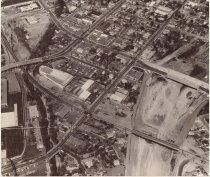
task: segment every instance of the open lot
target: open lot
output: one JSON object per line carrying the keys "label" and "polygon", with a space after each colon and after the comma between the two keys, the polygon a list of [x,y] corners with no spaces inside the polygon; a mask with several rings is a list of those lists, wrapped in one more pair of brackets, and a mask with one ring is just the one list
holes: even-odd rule
{"label": "open lot", "polygon": [[191,119],[188,116],[188,112],[190,109],[194,109],[193,106],[194,102],[200,98],[201,94],[195,90],[187,87],[184,87],[180,84],[162,77],[154,74],[143,94],[142,102],[142,106],[139,106],[139,109],[137,109],[136,117],[134,119],[135,123],[134,127],[138,129],[138,125],[144,124],[149,127],[153,127],[159,131],[158,137],[162,139],[174,142],[179,142],[180,134],[184,128],[187,124],[188,119]]}

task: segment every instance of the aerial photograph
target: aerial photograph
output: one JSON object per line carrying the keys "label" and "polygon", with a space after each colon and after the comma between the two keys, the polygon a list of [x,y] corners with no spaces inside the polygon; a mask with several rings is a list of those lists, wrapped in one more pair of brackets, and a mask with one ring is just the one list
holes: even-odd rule
{"label": "aerial photograph", "polygon": [[209,176],[209,27],[209,0],[1,0],[1,176]]}

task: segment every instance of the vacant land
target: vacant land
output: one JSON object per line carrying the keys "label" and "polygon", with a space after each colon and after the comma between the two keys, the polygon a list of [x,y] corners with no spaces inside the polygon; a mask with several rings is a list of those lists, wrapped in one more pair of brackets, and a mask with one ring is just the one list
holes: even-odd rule
{"label": "vacant land", "polygon": [[[134,128],[141,131],[146,130],[141,128],[142,124],[147,128],[147,133],[169,142],[181,145],[185,139],[195,120],[196,116],[201,108],[206,104],[205,102],[206,96],[203,95],[196,90],[190,88],[183,85],[167,79],[155,74],[153,74],[150,80],[146,81],[147,89],[144,89],[142,99],[140,103],[138,100],[139,105],[134,118]],[[127,155],[127,164],[131,164],[126,167],[126,175],[170,175],[171,169],[170,163],[172,159],[173,151],[164,147],[154,144],[134,135],[130,135],[128,146]],[[156,135],[148,129],[152,127],[157,130]]]}
{"label": "vacant land", "polygon": [[153,75],[152,78],[147,85],[150,85],[144,91],[143,95],[144,95],[142,99],[141,104],[138,108],[134,118],[134,123],[135,121],[134,127],[138,129],[139,125],[143,123],[148,127],[152,127],[159,130],[159,134],[158,137],[166,140],[171,139],[175,140],[179,134],[178,130],[182,131],[181,130],[183,122],[185,124],[187,112],[194,102],[200,95],[196,90],[186,87],[180,84],[170,80],[161,77],[157,75]]}

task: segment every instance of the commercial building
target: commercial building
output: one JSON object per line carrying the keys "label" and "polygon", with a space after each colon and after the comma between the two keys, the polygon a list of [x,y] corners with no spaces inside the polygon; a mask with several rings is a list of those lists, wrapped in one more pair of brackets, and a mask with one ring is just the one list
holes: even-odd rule
{"label": "commercial building", "polygon": [[81,88],[81,89],[86,90],[88,90],[90,87],[94,82],[94,81],[90,79],[88,80],[87,80]]}
{"label": "commercial building", "polygon": [[37,21],[36,17],[32,16],[28,17],[25,18],[27,23],[31,25],[34,24],[38,23],[38,19]]}
{"label": "commercial building", "polygon": [[2,161],[4,158],[5,160],[7,156],[6,155],[7,151],[6,153],[6,149],[2,149],[1,152],[1,157]]}
{"label": "commercial building", "polygon": [[79,96],[80,99],[85,100],[92,94],[88,91],[84,90]]}
{"label": "commercial building", "polygon": [[1,4],[3,8],[4,9],[12,7],[16,7],[28,5],[34,2],[32,1],[22,0],[22,2],[16,0],[16,2],[12,1],[8,1],[10,0],[7,1],[3,2],[5,1],[1,2]]}
{"label": "commercial building", "polygon": [[4,108],[8,106],[8,84],[6,79],[2,79],[1,82],[1,108]]}
{"label": "commercial building", "polygon": [[[4,128],[13,127],[18,126],[18,112],[17,103],[14,104],[8,103],[8,92],[11,93],[15,92],[13,91],[18,91],[20,90],[13,89],[12,85],[10,80],[4,79],[2,79],[1,82],[1,127]],[[16,83],[18,88],[19,84],[17,83]],[[9,81],[9,85],[8,82],[8,80]]]}
{"label": "commercial building", "polygon": [[88,80],[82,85],[81,90],[79,96],[79,98],[85,101],[91,94],[88,90],[92,85],[94,82],[94,81],[90,79]]}
{"label": "commercial building", "polygon": [[76,10],[77,8],[77,7],[73,5],[69,5],[68,3],[67,7],[69,12],[70,13]]}
{"label": "commercial building", "polygon": [[29,113],[31,121],[32,124],[35,129],[34,128],[35,139],[36,137],[37,148],[38,150],[42,150],[44,147],[43,143],[42,138],[41,132],[39,126],[40,128],[39,119],[38,121],[39,115],[39,113],[36,105],[31,105],[33,106],[28,106]]}
{"label": "commercial building", "polygon": [[4,128],[13,127],[18,126],[18,115],[17,104],[15,104],[8,109],[6,109],[6,111],[1,113],[1,127]]}
{"label": "commercial building", "polygon": [[155,13],[159,14],[163,16],[168,15],[168,13],[164,11],[157,9],[156,8]]}
{"label": "commercial building", "polygon": [[129,94],[128,91],[122,88],[118,88],[118,89],[115,93],[110,96],[110,99],[114,101],[116,101],[120,103],[127,98],[128,94]]}
{"label": "commercial building", "polygon": [[168,7],[163,6],[159,5],[161,6],[156,7],[162,11],[167,12],[168,13],[172,11],[173,10]]}
{"label": "commercial building", "polygon": [[31,119],[38,118],[39,117],[39,113],[37,109],[37,106],[35,105],[31,106],[28,107],[29,111],[29,114]]}
{"label": "commercial building", "polygon": [[21,93],[21,91],[20,86],[18,82],[17,77],[15,74],[16,73],[10,73],[7,75],[8,85],[8,93],[11,94]]}
{"label": "commercial building", "polygon": [[20,12],[25,12],[33,10],[38,8],[38,5],[35,3],[31,3],[31,4],[24,6],[19,7],[19,9],[22,11]]}
{"label": "commercial building", "polygon": [[42,66],[39,67],[39,71],[41,75],[42,75],[49,80],[62,89],[73,79],[73,76],[68,73],[66,73],[62,71],[42,65]]}

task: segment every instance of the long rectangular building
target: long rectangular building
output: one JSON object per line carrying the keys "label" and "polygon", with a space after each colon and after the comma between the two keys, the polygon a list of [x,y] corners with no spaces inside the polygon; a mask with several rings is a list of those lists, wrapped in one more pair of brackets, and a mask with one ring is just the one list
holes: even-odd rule
{"label": "long rectangular building", "polygon": [[40,66],[39,70],[40,74],[47,78],[49,80],[62,89],[73,79],[73,76],[71,74],[58,70],[54,68],[51,68],[47,66],[41,65],[43,66]]}
{"label": "long rectangular building", "polygon": [[18,126],[18,113],[17,104],[12,105],[14,106],[12,111],[4,112],[1,113],[1,127],[4,128],[13,127]]}

